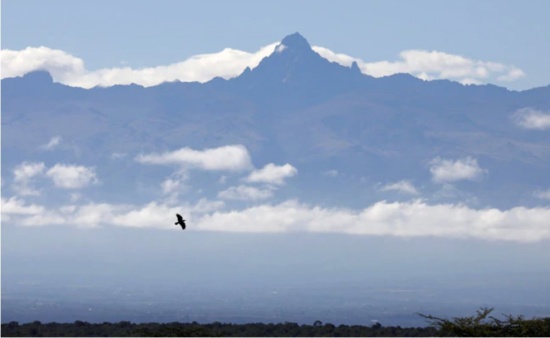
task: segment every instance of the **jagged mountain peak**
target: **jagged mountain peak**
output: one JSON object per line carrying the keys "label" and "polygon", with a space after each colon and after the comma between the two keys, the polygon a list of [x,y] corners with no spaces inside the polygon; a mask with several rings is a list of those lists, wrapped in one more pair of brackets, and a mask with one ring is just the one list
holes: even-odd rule
{"label": "jagged mountain peak", "polygon": [[305,59],[314,58],[319,56],[311,47],[309,43],[303,36],[296,32],[283,38],[280,43],[276,46],[272,55],[278,58],[290,58],[294,60],[299,59]]}
{"label": "jagged mountain peak", "polygon": [[292,34],[285,37],[281,42],[278,48],[281,49],[302,50],[302,51],[306,50],[307,51],[311,50],[311,47],[308,41],[301,35],[297,32]]}
{"label": "jagged mountain peak", "polygon": [[285,36],[275,48],[272,54],[264,58],[257,67],[251,70],[247,69],[235,80],[244,82],[248,86],[277,86],[281,85],[286,87],[305,88],[321,92],[325,89],[331,91],[336,87],[347,87],[364,77],[355,63],[351,68],[329,61],[314,51],[308,41],[299,32]]}

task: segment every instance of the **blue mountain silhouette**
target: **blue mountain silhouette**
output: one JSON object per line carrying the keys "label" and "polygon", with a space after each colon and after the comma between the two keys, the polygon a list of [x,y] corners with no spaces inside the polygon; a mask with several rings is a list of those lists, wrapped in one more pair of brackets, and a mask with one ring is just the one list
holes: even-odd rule
{"label": "blue mountain silhouette", "polygon": [[[380,185],[406,179],[421,187],[423,197],[437,201],[473,201],[478,204],[505,207],[520,204],[538,204],[534,191],[550,188],[550,131],[521,129],[512,119],[513,113],[525,108],[550,113],[550,86],[518,92],[491,85],[463,85],[448,80],[424,81],[407,74],[376,78],[362,74],[357,66],[345,67],[322,58],[299,33],[295,33],[284,38],[271,55],[263,59],[258,66],[228,80],[217,78],[204,84],[175,82],[147,88],[135,85],[88,89],[74,88],[55,83],[46,72],[32,72],[23,77],[2,80],[2,177],[9,177],[9,170],[19,163],[44,156],[37,147],[56,135],[60,135],[71,149],[49,153],[51,162],[74,162],[105,167],[102,178],[132,188],[137,180],[160,182],[165,174],[153,173],[149,176],[128,169],[135,154],[191,147],[199,149],[230,144],[243,144],[248,148],[257,167],[270,163],[291,163],[300,171],[293,184],[280,192],[280,197],[297,197],[312,201],[333,202],[352,206],[386,198],[402,198],[396,193],[380,191]],[[478,180],[452,182],[451,190],[432,180],[429,163],[437,157],[445,159],[475,158],[486,173]],[[219,188],[211,177],[199,172],[197,179],[213,197]],[[104,183],[97,194],[116,195],[115,189]],[[126,162],[110,160],[111,153],[130,154]],[[339,177],[328,177],[321,174],[331,170],[339,173]]]}

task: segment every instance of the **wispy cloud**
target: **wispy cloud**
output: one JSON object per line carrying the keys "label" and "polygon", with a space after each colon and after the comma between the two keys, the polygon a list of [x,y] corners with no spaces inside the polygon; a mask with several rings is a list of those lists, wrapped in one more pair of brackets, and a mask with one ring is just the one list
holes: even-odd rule
{"label": "wispy cloud", "polygon": [[522,108],[513,113],[511,116],[512,121],[518,126],[526,129],[545,130],[550,130],[550,112],[545,112],[538,110],[530,108]]}
{"label": "wispy cloud", "polygon": [[[265,46],[254,52],[249,52],[228,48],[216,53],[196,55],[181,62],[153,67],[138,69],[127,67],[115,67],[90,71],[85,68],[84,60],[63,51],[44,47],[29,47],[18,51],[5,49],[1,51],[2,71],[2,78],[21,76],[32,71],[39,70],[49,71],[55,81],[72,86],[87,88],[98,86],[109,86],[133,83],[147,87],[173,81],[192,82],[207,82],[215,77],[230,78],[240,75],[246,67],[255,68],[263,58],[276,51],[279,41]],[[376,77],[386,76],[398,73],[408,73],[424,80],[447,79],[465,83],[510,82],[525,76],[524,72],[515,66],[489,61],[474,60],[463,56],[443,52],[414,49],[402,51],[398,60],[368,62],[352,56],[334,52],[324,47],[314,46],[313,50],[328,60],[349,67],[356,61],[362,73]]]}
{"label": "wispy cloud", "polygon": [[273,196],[272,190],[268,189],[260,189],[255,187],[243,185],[238,185],[240,186],[231,187],[218,193],[218,197],[223,199],[240,200],[249,200],[253,201],[266,199]]}
{"label": "wispy cloud", "polygon": [[40,149],[47,150],[52,150],[60,144],[62,139],[60,136],[53,136],[48,143],[40,146]]}
{"label": "wispy cloud", "polygon": [[298,173],[297,169],[288,163],[282,166],[278,166],[272,163],[269,163],[262,168],[254,171],[246,178],[246,182],[257,183],[265,183],[277,185],[281,185],[285,183],[285,179],[294,176]]}
{"label": "wispy cloud", "polygon": [[190,188],[185,184],[189,177],[188,173],[184,170],[179,170],[181,171],[177,171],[164,180],[161,184],[162,194],[167,198],[167,202],[171,204],[177,203],[180,194]]}
{"label": "wispy cloud", "polygon": [[386,185],[381,188],[382,191],[396,191],[402,193],[413,195],[418,195],[419,193],[412,183],[406,180],[403,180],[398,182],[392,183]]}
{"label": "wispy cloud", "polygon": [[213,171],[235,171],[248,170],[253,168],[248,150],[242,145],[229,145],[216,148],[212,148],[201,150],[196,150],[186,147],[178,150],[161,153],[155,153],[139,155],[135,158],[138,162],[146,164],[152,164],[163,165],[176,164],[185,167]]}
{"label": "wispy cloud", "polygon": [[550,200],[550,189],[546,189],[548,190],[541,190],[534,192],[534,196],[540,199],[543,199]]}
{"label": "wispy cloud", "polygon": [[442,159],[438,157],[430,161],[430,171],[432,175],[432,180],[437,183],[452,182],[462,180],[474,180],[479,178],[483,174],[488,171],[479,167],[477,160],[471,157],[455,160]]}
{"label": "wispy cloud", "polygon": [[321,173],[325,176],[331,177],[335,177],[339,176],[339,172],[338,171],[333,169],[334,170],[328,170]]}

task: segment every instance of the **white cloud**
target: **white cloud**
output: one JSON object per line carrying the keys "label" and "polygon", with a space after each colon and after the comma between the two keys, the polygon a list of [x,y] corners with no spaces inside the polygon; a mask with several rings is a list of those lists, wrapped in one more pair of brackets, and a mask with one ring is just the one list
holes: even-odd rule
{"label": "white cloud", "polygon": [[513,122],[517,125],[523,128],[527,129],[546,130],[550,130],[550,112],[545,113],[539,110],[534,109],[530,108],[522,108],[513,113],[511,117]]}
{"label": "white cloud", "polygon": [[73,225],[78,227],[91,228],[97,227],[110,222],[116,214],[123,207],[102,203],[98,204],[92,203],[93,204],[82,205],[77,208],[65,218],[65,224]]}
{"label": "white cloud", "polygon": [[15,167],[13,172],[14,174],[14,183],[13,188],[17,193],[18,195],[25,196],[34,195],[38,195],[41,193],[32,187],[31,188],[31,183],[35,177],[42,175],[46,165],[42,162],[23,162]]}
{"label": "white cloud", "polygon": [[60,143],[62,139],[60,136],[54,136],[56,137],[52,137],[48,143],[41,146],[39,147],[42,149],[47,150],[51,150],[58,146]]}
{"label": "white cloud", "polygon": [[310,232],[341,233],[357,235],[411,237],[425,236],[452,238],[469,238],[523,242],[550,240],[550,229],[547,224],[550,217],[550,208],[534,208],[516,207],[506,210],[492,209],[475,209],[459,204],[428,204],[420,200],[390,203],[385,201],[375,203],[361,210],[356,210],[337,208],[325,208],[289,201],[274,205],[260,205],[240,210],[224,210],[224,202],[201,200],[194,205],[188,204],[172,206],[151,202],[141,207],[103,204],[71,205],[55,209],[26,204],[18,198],[2,199],[2,216],[4,222],[7,215],[9,221],[26,226],[62,225],[88,228],[102,226],[145,227],[164,229],[174,229],[175,213],[181,213],[188,222],[190,230],[245,232]]}
{"label": "white cloud", "polygon": [[188,222],[193,222],[194,214],[207,213],[222,208],[225,203],[218,201],[209,201],[205,199],[201,199],[196,204],[184,204],[176,206],[171,206],[155,202],[151,202],[141,207],[131,207],[127,206],[121,207],[112,207],[107,210],[108,214],[103,216],[105,220],[102,224],[108,224],[113,226],[117,226],[139,228],[148,228],[171,229],[175,228],[176,213],[182,214]]}
{"label": "white cloud", "polygon": [[26,226],[68,225],[82,228],[83,227],[91,228],[110,222],[115,212],[120,212],[121,207],[107,204],[90,204],[78,206],[74,205],[69,205],[61,207],[57,210],[53,208],[46,208],[35,204],[27,205],[21,200],[13,197],[8,200],[2,199],[2,220],[11,222],[14,218],[18,218],[16,224]]}
{"label": "white cloud", "polygon": [[24,201],[16,197],[12,197],[8,199],[1,198],[1,205],[2,215],[10,215],[14,214],[19,215],[33,215],[42,213],[44,211],[44,207],[38,205],[32,204],[27,206]]}
{"label": "white cloud", "polygon": [[45,168],[45,164],[42,162],[24,162],[14,168],[14,178],[15,182],[20,182],[25,183],[34,177],[41,174]]}
{"label": "white cloud", "polygon": [[231,187],[219,193],[218,197],[223,199],[242,200],[260,200],[270,198],[273,194],[272,190],[266,189],[260,189],[253,187],[244,185],[240,185],[235,187]]}
{"label": "white cloud", "polygon": [[527,242],[550,239],[550,229],[547,224],[550,217],[550,208],[531,208],[517,207],[503,211],[496,209],[472,209],[463,205],[443,204],[431,205],[418,201],[389,203],[385,201],[378,202],[360,211],[345,209],[332,209],[308,206],[294,201],[289,201],[276,205],[261,205],[238,211],[234,210],[225,212],[219,211],[203,216],[195,226],[201,230],[247,232],[332,232],[363,235],[385,235],[403,237],[427,236],[461,238],[474,238],[490,240],[501,240]]}
{"label": "white cloud", "polygon": [[474,60],[458,55],[451,54],[439,51],[430,51],[413,49],[402,51],[399,55],[401,60],[395,61],[388,61],[368,62],[343,54],[339,54],[322,47],[313,47],[314,50],[329,61],[336,62],[342,65],[350,67],[356,61],[362,73],[375,77],[380,77],[387,76],[399,73],[407,73],[424,80],[447,79],[459,82],[465,84],[478,84],[490,82],[510,82],[525,76],[524,72],[516,67],[495,62]]}
{"label": "white cloud", "polygon": [[55,80],[62,83],[69,84],[70,79],[78,76],[82,77],[85,73],[84,64],[83,60],[75,57],[63,51],[47,48],[48,47],[28,47],[19,51],[4,49],[1,52],[2,78],[21,76],[27,73],[38,70],[45,70],[49,72]]}
{"label": "white cloud", "polygon": [[476,159],[469,157],[462,159],[454,160],[448,160],[437,157],[430,162],[431,166],[430,171],[432,174],[432,180],[439,183],[450,182],[462,180],[474,180],[479,178],[483,174],[487,172],[486,170],[480,168]]}
{"label": "white cloud", "polygon": [[289,164],[286,164],[282,166],[278,166],[270,162],[261,169],[253,171],[246,179],[247,182],[262,183],[266,183],[278,185],[281,185],[285,183],[284,180],[289,177],[295,176],[298,172],[296,168]]}
{"label": "white cloud", "polygon": [[137,156],[136,159],[140,163],[164,165],[169,164],[178,164],[187,167],[192,167],[204,170],[217,171],[221,170],[232,171],[237,171],[246,170],[252,168],[250,156],[247,149],[242,145],[230,145],[220,147],[201,150],[194,150],[190,148],[183,148],[173,151],[160,154],[155,153]]}
{"label": "white cloud", "polygon": [[[252,53],[228,48],[216,53],[196,55],[181,62],[153,67],[138,69],[127,67],[116,67],[90,71],[86,70],[83,60],[60,50],[51,49],[46,47],[29,47],[18,51],[5,49],[1,51],[2,69],[2,78],[21,76],[32,71],[39,70],[49,71],[55,81],[72,86],[87,88],[98,86],[109,86],[133,83],[147,87],[173,81],[192,82],[207,82],[215,77],[230,78],[240,75],[247,67],[255,68],[263,58],[274,52],[281,52],[286,46],[273,42]],[[474,60],[461,56],[438,51],[430,51],[413,49],[402,51],[399,55],[400,59],[396,61],[388,61],[366,62],[358,58],[335,52],[323,47],[313,46],[313,50],[328,60],[349,67],[356,61],[362,73],[376,77],[386,76],[398,73],[408,73],[425,80],[440,79],[450,79],[465,84],[495,82],[509,82],[525,76],[524,72],[516,67],[495,62]]]}
{"label": "white cloud", "polygon": [[1,50],[2,70],[2,78],[21,76],[29,72],[37,70],[44,70],[49,71],[55,81],[72,86],[87,88],[98,86],[111,86],[119,84],[128,84],[135,83],[146,87],[157,85],[164,82],[176,81],[191,82],[195,81],[205,82],[217,77],[229,78],[237,76],[247,67],[253,68],[257,66],[262,59],[271,54],[278,43],[272,43],[253,53],[227,48],[218,53],[204,54],[193,56],[182,62],[161,66],[139,69],[133,69],[129,67],[100,69],[96,71],[89,71],[85,69],[83,60],[60,50],[51,49],[46,47],[29,47],[21,51]]}
{"label": "white cloud", "polygon": [[414,195],[418,195],[419,193],[412,183],[406,180],[403,180],[398,182],[392,183],[386,185],[381,188],[382,191],[396,191],[402,193]]}
{"label": "white cloud", "polygon": [[352,66],[353,62],[357,62],[358,64],[362,64],[365,62],[360,59],[344,54],[340,53],[336,53],[331,50],[324,47],[316,46],[312,46],[312,49],[321,56],[326,59],[332,62],[335,62],[341,65],[348,67]]}
{"label": "white cloud", "polygon": [[181,208],[171,207],[152,202],[139,209],[129,211],[113,217],[111,223],[115,225],[127,227],[136,227],[140,228],[147,227],[172,228],[175,221],[175,214],[177,213],[188,214]]}
{"label": "white cloud", "polygon": [[[18,224],[24,226],[39,226],[60,225],[65,224],[67,220],[63,217],[55,212],[49,211],[45,211],[44,213],[38,214],[23,218]],[[77,227],[79,226],[76,224],[71,224]]]}
{"label": "white cloud", "polygon": [[506,82],[510,82],[522,77],[526,74],[520,69],[513,67],[507,71],[509,72],[507,73],[502,75],[497,78],[499,81]]}
{"label": "white cloud", "polygon": [[[3,224],[11,222],[14,218],[18,218],[22,217],[25,219],[35,218],[36,217],[45,214],[46,210],[43,206],[37,205],[35,204],[27,205],[26,202],[16,197],[12,197],[8,199],[1,198],[1,219]],[[24,225],[22,222],[19,223]]]}
{"label": "white cloud", "polygon": [[55,185],[55,186],[66,189],[78,189],[98,182],[95,171],[93,168],[83,166],[59,164],[57,164],[47,171],[46,175],[52,179]]}

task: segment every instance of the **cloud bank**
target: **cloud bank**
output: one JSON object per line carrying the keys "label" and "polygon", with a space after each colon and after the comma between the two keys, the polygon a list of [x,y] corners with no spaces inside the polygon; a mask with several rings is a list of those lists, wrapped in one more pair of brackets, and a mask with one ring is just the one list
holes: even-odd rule
{"label": "cloud bank", "polygon": [[420,200],[405,202],[394,202],[380,201],[360,210],[321,207],[308,205],[292,200],[273,205],[269,204],[259,205],[239,210],[226,210],[223,202],[202,200],[194,204],[185,203],[177,206],[166,205],[153,202],[140,206],[100,204],[70,205],[55,209],[47,209],[41,206],[27,204],[18,198],[2,199],[2,217],[21,225],[30,226],[63,225],[89,228],[106,226],[123,227],[147,227],[163,229],[173,229],[174,214],[178,212],[186,214],[191,231],[206,231],[272,233],[307,232],[378,236],[468,238],[522,242],[532,242],[550,239],[550,209],[517,207],[506,210],[493,209],[475,209],[459,204],[428,204]]}
{"label": "cloud bank", "polygon": [[[153,67],[138,69],[127,67],[117,67],[94,70],[86,70],[84,60],[65,52],[47,47],[28,47],[19,51],[5,49],[1,51],[2,78],[22,76],[32,71],[41,70],[49,71],[55,81],[71,86],[87,88],[98,86],[128,85],[133,83],[147,87],[157,85],[164,82],[180,81],[185,82],[206,82],[216,77],[228,79],[238,76],[248,67],[255,68],[263,58],[274,52],[283,52],[278,41],[264,46],[254,52],[249,52],[228,48],[216,53],[204,54],[193,56],[181,62]],[[498,83],[510,82],[525,76],[524,72],[517,67],[496,62],[475,60],[463,56],[437,51],[431,51],[415,49],[402,51],[398,60],[392,61],[388,60],[369,62],[348,55],[337,53],[323,47],[313,46],[312,49],[327,60],[349,67],[356,61],[363,74],[377,77],[381,77],[399,73],[408,73],[423,80],[448,79],[465,84]]]}
{"label": "cloud bank", "polygon": [[28,47],[20,51],[8,50],[1,50],[2,70],[2,78],[21,76],[32,71],[41,70],[49,71],[55,81],[71,86],[87,88],[98,86],[106,87],[116,85],[126,85],[134,83],[147,87],[157,85],[164,82],[180,81],[185,82],[206,82],[216,77],[231,78],[239,75],[247,67],[255,68],[262,59],[272,53],[277,43],[274,43],[263,47],[253,53],[227,48],[218,53],[204,54],[193,56],[181,62],[172,64],[140,69],[133,69],[128,67],[118,68],[109,68],[92,71],[86,70],[83,60],[61,50],[57,50],[46,47]]}
{"label": "cloud bank", "polygon": [[524,72],[520,69],[513,66],[495,62],[474,60],[458,55],[451,54],[439,51],[430,51],[414,49],[402,51],[399,55],[400,60],[390,61],[366,62],[360,59],[343,54],[337,54],[328,49],[321,47],[312,47],[316,52],[328,60],[350,67],[356,61],[362,73],[375,77],[380,77],[387,76],[399,73],[407,73],[424,80],[446,79],[455,81],[465,84],[478,84],[485,83],[489,81],[500,82],[510,82],[525,76]]}

